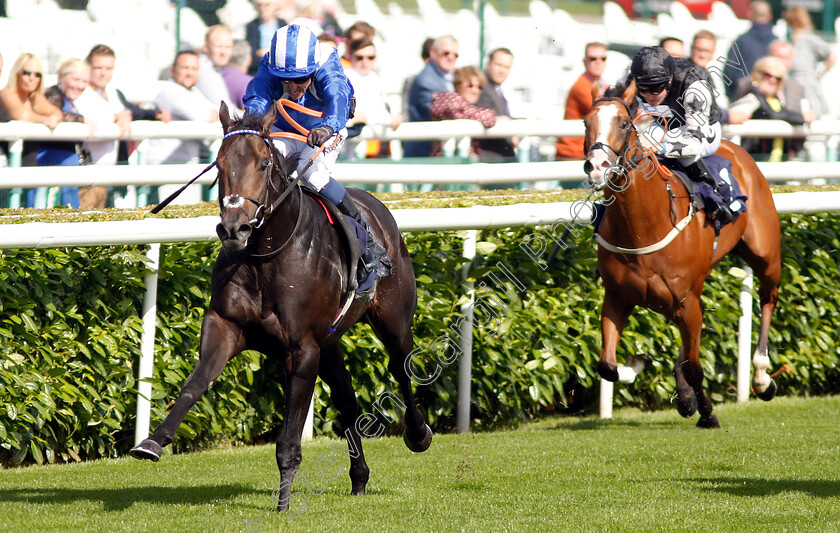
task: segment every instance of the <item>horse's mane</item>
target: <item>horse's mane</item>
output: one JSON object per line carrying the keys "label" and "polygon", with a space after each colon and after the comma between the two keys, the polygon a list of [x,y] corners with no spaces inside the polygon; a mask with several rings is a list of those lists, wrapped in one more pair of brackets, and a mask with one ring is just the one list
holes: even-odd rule
{"label": "horse's mane", "polygon": [[[604,97],[611,98],[617,98],[621,99],[629,84],[629,81],[623,80],[616,83],[616,85],[610,87],[604,92]],[[634,97],[632,104],[630,106],[631,115],[635,117],[639,104],[638,97]]]}

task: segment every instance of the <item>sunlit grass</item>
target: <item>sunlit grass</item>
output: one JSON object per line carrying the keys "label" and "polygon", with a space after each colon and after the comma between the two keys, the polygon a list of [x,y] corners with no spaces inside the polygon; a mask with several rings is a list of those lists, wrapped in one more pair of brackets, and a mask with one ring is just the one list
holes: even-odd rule
{"label": "sunlit grass", "polygon": [[769,403],[727,404],[716,409],[723,426],[720,430],[700,430],[671,410],[647,414],[623,409],[610,422],[591,418],[555,418],[521,426],[518,430],[464,435],[436,435],[430,450],[420,455],[409,452],[398,437],[366,441],[365,452],[372,472],[367,497],[351,497],[345,458],[341,475],[329,480],[320,479],[317,459],[344,443],[322,438],[304,445],[302,471],[309,471],[309,486],[297,482],[296,518],[273,511],[272,490],[279,482],[272,446],[219,449],[207,452],[163,457],[158,464],[127,459],[0,470],[0,531],[352,531],[745,531],[840,531],[840,442],[837,437],[840,398],[795,399],[779,398]]}

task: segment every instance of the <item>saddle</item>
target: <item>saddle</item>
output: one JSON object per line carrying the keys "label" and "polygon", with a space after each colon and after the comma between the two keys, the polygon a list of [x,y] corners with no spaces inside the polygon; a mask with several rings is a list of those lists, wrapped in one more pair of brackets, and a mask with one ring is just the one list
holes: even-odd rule
{"label": "saddle", "polygon": [[[374,268],[366,278],[356,286],[357,273],[360,257],[368,247],[367,236],[367,231],[354,219],[341,213],[335,205],[327,198],[307,186],[301,185],[305,193],[315,199],[324,209],[331,224],[336,227],[337,232],[342,236],[348,251],[348,257],[346,265],[349,283],[348,288],[348,294],[372,293],[379,278],[386,274],[379,268]],[[386,255],[383,262],[387,262],[388,273],[390,273],[390,261]]]}
{"label": "saddle", "polygon": [[[694,204],[696,209],[705,209],[707,213],[711,213],[718,205],[725,203],[735,217],[747,210],[747,196],[743,194],[738,183],[734,178],[731,171],[732,162],[725,158],[715,155],[703,158],[717,183],[717,193],[711,184],[704,182],[695,182],[686,175],[681,164],[676,159],[659,157],[658,162],[670,170],[685,186]],[[714,220],[715,230],[719,231],[722,226],[719,220]]]}

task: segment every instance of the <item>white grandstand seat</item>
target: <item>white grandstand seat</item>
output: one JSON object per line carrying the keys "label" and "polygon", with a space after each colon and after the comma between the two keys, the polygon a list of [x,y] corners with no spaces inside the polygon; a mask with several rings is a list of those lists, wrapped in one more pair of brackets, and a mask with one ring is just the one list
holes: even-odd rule
{"label": "white grandstand seat", "polygon": [[538,23],[546,21],[552,18],[552,12],[550,7],[544,0],[530,0],[529,5],[529,13],[533,23]]}
{"label": "white grandstand seat", "polygon": [[374,0],[355,0],[355,8],[357,20],[361,20],[367,22],[376,28],[378,32],[383,30],[388,24],[387,19]]}
{"label": "white grandstand seat", "polygon": [[677,1],[672,1],[669,5],[669,11],[675,25],[671,32],[677,32],[681,35],[686,36],[685,42],[688,47],[690,45],[689,41],[698,28],[698,22],[694,17],[686,5]]}
{"label": "white grandstand seat", "polygon": [[253,3],[249,0],[227,0],[225,6],[215,11],[221,22],[230,29],[235,39],[244,39],[247,24],[252,20],[254,20],[258,15]]}
{"label": "white grandstand seat", "polygon": [[182,48],[192,48],[200,50],[203,46],[207,29],[207,25],[195,11],[189,7],[181,8],[180,17],[181,38]]}
{"label": "white grandstand seat", "polygon": [[712,3],[710,14],[708,18],[710,30],[718,36],[732,40],[746,31],[750,25],[750,21],[740,19],[735,15],[728,3],[720,1],[716,1]]}
{"label": "white grandstand seat", "polygon": [[395,2],[389,2],[388,7],[388,12],[391,17],[401,17],[405,15],[403,8],[399,4]]}
{"label": "white grandstand seat", "polygon": [[439,0],[416,0],[418,8],[421,18],[425,21],[440,21],[446,18],[446,14],[438,1]]}

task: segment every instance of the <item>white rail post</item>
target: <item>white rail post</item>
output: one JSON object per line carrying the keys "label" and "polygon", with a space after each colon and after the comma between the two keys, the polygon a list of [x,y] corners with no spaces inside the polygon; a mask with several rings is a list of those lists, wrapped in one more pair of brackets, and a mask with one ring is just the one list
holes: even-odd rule
{"label": "white rail post", "polygon": [[740,303],[742,314],[739,318],[737,374],[736,402],[745,402],[749,401],[750,388],[751,334],[753,301],[752,297],[753,279],[753,270],[748,266],[744,266],[743,270],[748,274],[742,281],[740,293]]}
{"label": "white rail post", "polygon": [[[21,138],[13,141],[9,141],[9,167],[21,167],[22,163],[23,141]],[[22,200],[23,192],[22,188],[14,188],[10,190],[9,203],[9,207],[13,209],[20,208],[25,205],[25,201]]]}
{"label": "white rail post", "polygon": [[148,437],[150,428],[150,401],[152,393],[152,384],[144,380],[153,376],[157,286],[158,278],[160,247],[160,243],[151,243],[146,254],[148,259],[147,272],[144,278],[145,292],[142,308],[143,329],[141,337],[141,356],[139,364],[138,377],[137,417],[135,435],[135,446],[144,439]]}
{"label": "white rail post", "polygon": [[601,419],[608,419],[612,418],[613,406],[613,397],[614,383],[601,378],[600,381],[600,397],[599,414]]}
{"label": "white rail post", "polygon": [[[461,306],[461,311],[465,318],[460,324],[460,345],[461,355],[459,359],[458,388],[458,399],[456,420],[458,433],[468,433],[470,429],[471,389],[471,375],[473,328],[474,290],[472,282],[466,282],[467,292],[470,300]],[[462,271],[464,279],[468,278],[472,259],[475,257],[477,240],[477,230],[468,230],[464,245],[463,256],[470,260],[464,264]]]}

